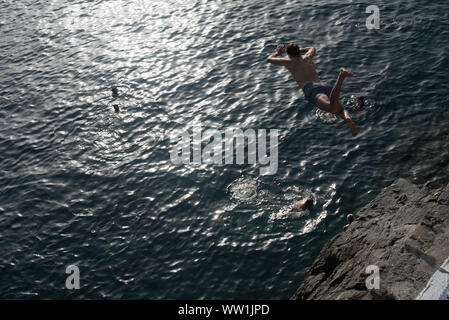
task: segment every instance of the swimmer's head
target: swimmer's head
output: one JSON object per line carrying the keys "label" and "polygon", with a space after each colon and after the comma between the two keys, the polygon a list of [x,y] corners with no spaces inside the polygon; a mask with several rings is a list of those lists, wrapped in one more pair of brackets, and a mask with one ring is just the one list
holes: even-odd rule
{"label": "swimmer's head", "polygon": [[365,98],[363,96],[359,96],[357,100],[359,104],[364,105],[365,103]]}
{"label": "swimmer's head", "polygon": [[112,87],[111,89],[112,93],[113,98],[114,97],[118,96],[118,91],[117,87]]}
{"label": "swimmer's head", "polygon": [[364,109],[365,103],[365,98],[362,96],[361,96],[357,98],[357,108],[361,110]]}
{"label": "swimmer's head", "polygon": [[309,207],[313,207],[314,202],[312,198],[307,198],[306,202],[305,203],[306,208]]}
{"label": "swimmer's head", "polygon": [[354,220],[354,216],[352,214],[348,214],[347,216],[347,220],[349,224],[353,222]]}
{"label": "swimmer's head", "polygon": [[292,57],[300,56],[300,50],[296,43],[291,43],[287,45],[287,47],[286,51],[289,56]]}

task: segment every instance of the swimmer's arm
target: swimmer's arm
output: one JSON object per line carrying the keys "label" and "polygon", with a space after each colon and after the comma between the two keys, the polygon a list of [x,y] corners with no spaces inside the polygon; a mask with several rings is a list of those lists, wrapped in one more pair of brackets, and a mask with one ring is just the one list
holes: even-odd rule
{"label": "swimmer's arm", "polygon": [[316,52],[316,51],[315,47],[304,47],[306,48],[301,48],[300,51],[302,53],[306,52],[305,56],[304,57],[314,58],[313,57],[315,56]]}
{"label": "swimmer's arm", "polygon": [[281,56],[285,50],[284,46],[281,44],[277,46],[275,53],[271,54],[267,59],[267,63],[268,62],[272,64],[283,66],[286,66],[290,61],[290,59],[286,58],[278,58],[278,56]]}
{"label": "swimmer's arm", "polygon": [[274,53],[267,58],[267,62],[271,63],[272,64],[282,66],[286,66],[289,64],[290,60],[289,58],[277,58],[278,55],[275,53]]}

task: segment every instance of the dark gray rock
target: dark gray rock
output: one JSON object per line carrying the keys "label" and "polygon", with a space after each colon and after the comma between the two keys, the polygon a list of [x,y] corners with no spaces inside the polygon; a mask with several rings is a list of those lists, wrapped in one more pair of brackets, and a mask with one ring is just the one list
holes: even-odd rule
{"label": "dark gray rock", "polygon": [[[351,224],[348,230],[337,235],[325,245],[311,267],[308,275],[291,299],[414,299],[424,287],[432,275],[449,255],[449,184],[444,188],[429,191],[425,187],[421,188],[403,179],[401,179],[385,189],[370,203],[359,211],[355,216],[356,220]],[[366,268],[370,265],[378,266],[380,271],[380,288],[368,290],[365,283],[367,277]]]}

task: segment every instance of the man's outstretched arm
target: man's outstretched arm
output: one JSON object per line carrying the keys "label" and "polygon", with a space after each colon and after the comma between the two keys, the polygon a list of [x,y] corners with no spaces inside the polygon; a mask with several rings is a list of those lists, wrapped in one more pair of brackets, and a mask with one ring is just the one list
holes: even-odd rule
{"label": "man's outstretched arm", "polygon": [[305,47],[300,49],[300,53],[306,53],[305,56],[306,57],[314,58],[312,57],[314,57],[316,53],[316,49],[313,47]]}
{"label": "man's outstretched arm", "polygon": [[267,59],[267,63],[268,62],[272,64],[283,66],[286,66],[290,61],[290,59],[286,58],[279,58],[277,57],[281,56],[285,49],[283,45],[278,45],[278,47],[276,49],[275,53],[271,54]]}

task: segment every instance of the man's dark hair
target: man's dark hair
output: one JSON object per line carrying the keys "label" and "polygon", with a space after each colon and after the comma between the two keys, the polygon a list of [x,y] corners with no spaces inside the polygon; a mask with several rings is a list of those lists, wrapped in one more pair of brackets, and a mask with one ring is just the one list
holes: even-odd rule
{"label": "man's dark hair", "polygon": [[347,219],[348,223],[352,223],[354,220],[354,216],[351,214],[350,213],[347,217]]}
{"label": "man's dark hair", "polygon": [[296,43],[291,43],[287,45],[287,49],[286,50],[289,55],[294,56],[299,56],[300,52],[300,50]]}

